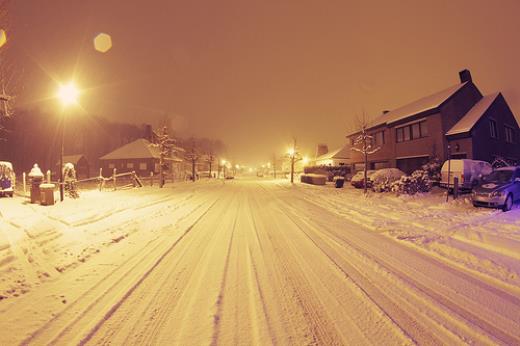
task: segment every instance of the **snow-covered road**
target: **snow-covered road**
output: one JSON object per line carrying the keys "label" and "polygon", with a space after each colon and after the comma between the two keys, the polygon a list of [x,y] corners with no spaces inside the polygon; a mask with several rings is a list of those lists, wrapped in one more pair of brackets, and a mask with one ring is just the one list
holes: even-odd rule
{"label": "snow-covered road", "polygon": [[[69,228],[91,239],[89,257],[62,266],[59,276],[29,281],[33,288],[20,296],[0,301],[0,344],[170,345],[239,344],[401,345],[406,344],[520,344],[520,288],[515,281],[507,282],[405,241],[399,241],[360,222],[347,213],[337,213],[320,198],[310,198],[318,189],[269,181],[237,180],[181,186],[156,192],[150,188],[138,193],[147,197],[127,200],[131,194],[122,193],[120,203],[103,209],[93,207],[72,217],[69,212],[60,216],[58,208],[50,209],[30,223],[18,216],[16,208],[4,213],[3,219],[15,235],[19,228],[30,234],[35,223],[50,233],[60,224],[64,235]],[[37,273],[45,273],[45,263],[54,263],[51,255],[43,251]],[[344,206],[345,210],[358,210],[364,201],[361,196],[358,201]],[[14,250],[17,239],[10,239],[11,251],[23,257],[25,246]],[[56,244],[80,244],[69,236]],[[517,263],[515,256],[506,259]],[[35,235],[33,239],[48,239]]]}

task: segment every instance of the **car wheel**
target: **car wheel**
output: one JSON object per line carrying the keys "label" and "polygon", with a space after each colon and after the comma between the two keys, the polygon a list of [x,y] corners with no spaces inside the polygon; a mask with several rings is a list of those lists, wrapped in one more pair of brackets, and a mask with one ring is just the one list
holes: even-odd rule
{"label": "car wheel", "polygon": [[510,211],[513,205],[513,198],[511,194],[509,194],[506,199],[506,200],[502,209],[505,212]]}

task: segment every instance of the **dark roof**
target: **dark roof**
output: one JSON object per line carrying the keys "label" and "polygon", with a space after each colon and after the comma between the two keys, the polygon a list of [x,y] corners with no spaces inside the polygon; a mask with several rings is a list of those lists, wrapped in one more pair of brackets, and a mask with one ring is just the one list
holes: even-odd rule
{"label": "dark roof", "polygon": [[484,96],[481,100],[480,100],[445,134],[448,135],[452,135],[465,133],[470,132],[475,125],[485,113],[501,93],[498,92]]}

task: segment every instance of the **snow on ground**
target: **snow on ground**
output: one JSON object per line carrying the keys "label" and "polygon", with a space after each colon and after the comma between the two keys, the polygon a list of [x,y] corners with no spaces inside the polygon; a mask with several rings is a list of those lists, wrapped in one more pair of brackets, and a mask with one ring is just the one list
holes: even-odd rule
{"label": "snow on ground", "polygon": [[[0,199],[0,300],[19,296],[31,291],[33,287],[85,262],[88,258],[122,241],[135,232],[143,232],[152,224],[154,216],[169,213],[188,213],[200,205],[190,203],[200,185],[186,190],[186,184],[179,184],[179,194],[172,193],[172,188],[161,189],[150,187],[102,192],[95,190],[83,191],[79,200],[68,199],[53,206],[43,206],[28,203],[28,199],[21,196]],[[182,209],[186,204],[190,204],[188,209]]]}
{"label": "snow on ground", "polygon": [[322,187],[306,185],[295,186],[307,201],[318,204],[375,232],[382,233],[398,240],[435,254],[444,260],[449,260],[465,267],[508,283],[520,286],[520,206],[506,213],[499,210],[473,207],[469,195],[463,195],[455,201],[451,195],[447,203],[445,190],[436,187],[432,192],[413,196],[390,193],[370,193],[366,198],[360,190],[347,186],[343,189],[335,189],[333,185]]}
{"label": "snow on ground", "polygon": [[373,193],[365,198],[361,190],[289,183],[281,180],[238,180],[232,181],[208,181],[113,191],[83,191],[79,200],[70,200],[47,207],[28,204],[23,197],[0,198],[0,344],[126,344],[296,344],[518,344],[520,319],[520,208],[509,212],[473,208],[466,198],[446,203],[442,190],[412,197]]}

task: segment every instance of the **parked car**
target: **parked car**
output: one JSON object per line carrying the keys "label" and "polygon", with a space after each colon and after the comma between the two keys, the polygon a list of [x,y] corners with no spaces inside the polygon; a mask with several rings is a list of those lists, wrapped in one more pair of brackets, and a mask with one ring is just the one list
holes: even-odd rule
{"label": "parked car", "polygon": [[387,181],[389,182],[393,182],[399,180],[402,176],[406,175],[404,172],[396,168],[385,168],[377,170],[376,171],[373,175],[371,175],[370,179],[374,184],[383,183]]}
{"label": "parked car", "polygon": [[[364,186],[364,171],[358,171],[351,179],[350,181],[352,186],[356,188],[363,188]],[[372,186],[372,182],[370,178],[376,171],[374,170],[367,170],[367,187],[371,187]]]}
{"label": "parked car", "polygon": [[[491,165],[488,162],[468,159],[454,159],[445,161],[441,169],[441,179],[440,186],[452,190],[454,187],[454,180],[456,176],[458,180],[459,189],[464,190],[470,190],[474,187],[479,184],[483,176],[490,174],[493,170]],[[448,167],[449,169],[449,184],[448,181]]]}
{"label": "parked car", "polygon": [[14,193],[15,183],[16,178],[14,170],[11,162],[4,161],[0,161],[0,196],[8,196],[13,197]]}
{"label": "parked car", "polygon": [[473,205],[477,207],[483,207],[502,208],[503,211],[507,211],[511,209],[515,201],[520,199],[520,166],[515,167],[505,167],[496,169],[490,174],[482,178],[482,183],[473,189],[472,197]]}

